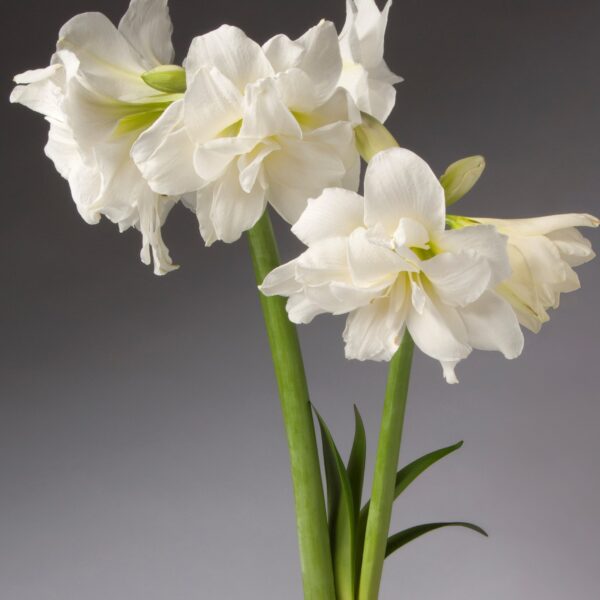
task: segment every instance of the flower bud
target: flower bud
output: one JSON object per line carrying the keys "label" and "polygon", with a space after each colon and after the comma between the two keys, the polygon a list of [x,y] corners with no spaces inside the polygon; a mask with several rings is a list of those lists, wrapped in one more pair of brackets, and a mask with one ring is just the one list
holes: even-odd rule
{"label": "flower bud", "polygon": [[355,136],[357,148],[363,159],[368,162],[372,159],[374,155],[382,151],[400,146],[385,126],[380,123],[377,119],[365,113],[361,113],[363,123],[355,128]]}
{"label": "flower bud", "polygon": [[445,191],[446,203],[449,206],[455,203],[468,193],[478,180],[483,172],[485,165],[485,160],[483,156],[470,156],[457,161],[448,166],[444,174],[440,177],[440,181]]}
{"label": "flower bud", "polygon": [[170,94],[184,93],[187,87],[186,80],[186,72],[182,67],[174,65],[162,65],[144,73],[141,77],[145,83],[156,90]]}

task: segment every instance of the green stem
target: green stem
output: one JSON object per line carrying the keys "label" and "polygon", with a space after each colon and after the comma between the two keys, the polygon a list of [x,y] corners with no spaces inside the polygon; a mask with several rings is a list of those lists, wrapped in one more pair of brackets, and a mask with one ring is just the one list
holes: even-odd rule
{"label": "green stem", "polygon": [[[301,351],[295,326],[288,319],[285,307],[285,299],[281,297],[267,297],[260,293],[260,299],[271,349],[280,398],[290,457],[296,512],[296,518],[305,600],[335,600],[335,593],[327,519],[314,424],[309,402],[309,397]],[[248,233],[251,255],[257,282],[260,285],[268,273],[279,265],[279,255],[270,219],[267,212]]]}
{"label": "green stem", "polygon": [[394,499],[394,492],[406,405],[414,344],[409,333],[405,332],[399,348],[390,364],[372,488],[372,493],[367,522],[358,600],[377,600],[379,591]]}

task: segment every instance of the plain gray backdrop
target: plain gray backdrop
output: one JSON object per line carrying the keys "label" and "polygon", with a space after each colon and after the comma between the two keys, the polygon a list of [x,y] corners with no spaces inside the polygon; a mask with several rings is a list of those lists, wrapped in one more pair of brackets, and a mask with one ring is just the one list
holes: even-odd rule
{"label": "plain gray backdrop", "polygon": [[[287,455],[269,354],[245,242],[204,249],[193,215],[179,206],[172,214],[163,232],[180,270],[160,279],[139,262],[140,235],[133,231],[121,234],[108,221],[91,228],[78,217],[65,183],[42,153],[48,128],[40,116],[7,102],[13,73],[47,65],[61,25],[78,12],[98,9],[117,21],[126,9],[126,0],[3,1],[0,12],[2,207],[0,223],[0,343],[0,597],[4,600],[85,600],[298,599],[302,598]],[[416,356],[401,462],[464,438],[464,448],[429,471],[398,502],[394,516],[395,529],[432,520],[469,519],[489,529],[489,540],[465,530],[444,530],[413,543],[386,562],[381,599],[448,600],[594,600],[600,588],[600,512],[598,360],[600,285],[598,262],[580,268],[583,290],[567,296],[539,335],[527,334],[524,355],[514,362],[480,351],[459,366],[460,386],[445,385],[438,363],[420,354]],[[460,213],[510,217],[598,210],[600,99],[600,5],[597,0],[397,0],[391,12],[386,55],[391,68],[405,77],[389,127],[402,144],[421,154],[440,174],[447,164],[467,154],[484,153],[489,167],[474,191],[456,208]],[[300,330],[313,398],[346,453],[353,428],[352,404],[357,403],[366,421],[372,463],[385,380],[385,365],[344,361],[341,339],[342,318],[323,317]],[[237,25],[260,42],[281,31],[295,37],[324,17],[343,25],[344,0],[229,0],[207,1],[171,0],[179,60],[193,37],[226,22]],[[285,258],[299,249],[283,224],[277,225]]]}

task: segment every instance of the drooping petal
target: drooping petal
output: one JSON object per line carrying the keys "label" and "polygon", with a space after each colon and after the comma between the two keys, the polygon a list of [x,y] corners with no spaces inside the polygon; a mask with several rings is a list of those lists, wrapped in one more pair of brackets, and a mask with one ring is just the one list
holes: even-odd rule
{"label": "drooping petal", "polygon": [[204,183],[194,169],[194,147],[186,130],[183,116],[184,108],[183,101],[177,101],[171,105],[153,125],[139,136],[132,149],[132,157],[148,182],[151,188],[157,193],[176,196],[199,189]]}
{"label": "drooping petal", "polygon": [[460,310],[461,317],[466,327],[470,346],[477,349],[489,351],[496,350],[501,352],[507,359],[513,359],[519,356],[523,350],[524,338],[515,313],[510,304],[493,291],[486,291],[478,300]]}
{"label": "drooping petal", "polygon": [[552,241],[560,253],[563,260],[571,267],[576,267],[586,263],[594,258],[595,254],[592,249],[591,242],[587,239],[575,228],[568,228],[555,231],[547,234],[547,238]]}
{"label": "drooping petal", "polygon": [[354,192],[340,188],[326,188],[318,198],[309,199],[305,210],[292,228],[292,232],[305,244],[309,246],[323,239],[334,237],[348,236],[357,228],[363,226],[364,199]]}
{"label": "drooping petal", "polygon": [[154,66],[171,64],[174,58],[174,51],[171,38],[173,29],[168,7],[168,0],[131,0],[129,8],[120,22],[118,29],[127,40],[137,51],[147,64]]}
{"label": "drooping petal", "polygon": [[192,82],[200,69],[215,68],[231,81],[239,92],[243,92],[247,84],[254,82],[260,79],[274,75],[273,68],[259,45],[248,37],[240,28],[224,25],[206,34],[193,39],[184,65]]}
{"label": "drooping petal", "polygon": [[222,178],[215,184],[213,201],[210,211],[210,218],[219,239],[225,242],[230,243],[238,240],[244,231],[250,230],[260,218],[265,210],[266,203],[264,190],[257,184],[250,193],[246,193],[240,186],[238,169],[236,164],[232,164]]}
{"label": "drooping petal", "polygon": [[444,369],[444,375],[448,383],[457,383],[454,373],[454,368],[459,361],[467,357],[472,349],[468,342],[468,333],[456,309],[445,306],[427,294],[421,314],[415,310],[410,311],[407,320],[407,327],[415,343],[424,353],[441,362]]}
{"label": "drooping petal", "polygon": [[444,230],[445,224],[445,201],[443,188],[427,163],[411,151],[401,148],[394,148],[375,155],[369,164],[365,177],[365,222],[369,227],[381,223],[391,236],[394,232],[401,218],[406,217],[419,221],[431,232]]}
{"label": "drooping petal", "polygon": [[326,311],[306,297],[306,295],[302,293],[291,295],[286,304],[286,308],[289,318],[293,323],[300,324],[308,324],[317,316],[326,312]]}
{"label": "drooping petal", "polygon": [[348,359],[384,361],[390,360],[397,350],[404,331],[408,305],[404,283],[400,280],[391,295],[376,299],[371,303],[352,312],[348,317],[343,335],[345,346],[345,354]]}

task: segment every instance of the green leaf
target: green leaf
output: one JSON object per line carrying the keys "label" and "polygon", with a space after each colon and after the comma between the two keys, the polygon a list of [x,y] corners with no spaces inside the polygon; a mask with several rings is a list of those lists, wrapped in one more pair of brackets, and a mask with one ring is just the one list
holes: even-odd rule
{"label": "green leaf", "polygon": [[402,531],[388,538],[386,550],[386,558],[401,547],[429,532],[442,528],[452,526],[457,526],[467,528],[477,532],[486,537],[489,535],[481,528],[474,524],[463,522],[440,522],[438,523],[433,523],[416,526]]}
{"label": "green leaf", "polygon": [[352,489],[348,473],[341,458],[329,429],[317,411],[313,408],[319,422],[321,433],[326,476],[331,538],[331,545],[333,556],[334,576],[337,600],[355,600],[355,566],[356,562],[355,543],[355,513]]}
{"label": "green leaf", "polygon": [[[431,466],[446,456],[462,447],[463,442],[461,441],[455,444],[432,452],[414,461],[400,470],[397,474],[396,478],[394,499],[397,499],[400,495],[417,477]],[[368,501],[361,511],[358,526],[357,536],[359,547],[364,536],[370,503]]]}
{"label": "green leaf", "polygon": [[348,475],[353,497],[353,506],[358,508],[361,504],[366,460],[366,435],[363,422],[360,414],[356,406],[354,406],[355,422],[355,432],[353,444],[347,466]]}

